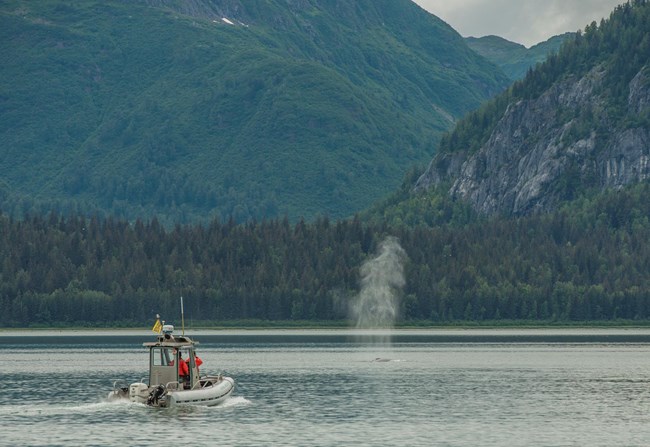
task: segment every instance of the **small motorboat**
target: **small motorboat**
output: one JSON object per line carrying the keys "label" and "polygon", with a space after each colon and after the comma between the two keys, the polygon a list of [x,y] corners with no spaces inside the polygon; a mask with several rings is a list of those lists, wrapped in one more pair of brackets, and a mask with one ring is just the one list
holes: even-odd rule
{"label": "small motorboat", "polygon": [[[200,376],[199,371],[200,359],[196,356],[195,347],[199,343],[184,335],[180,336],[173,336],[173,325],[164,325],[155,342],[147,342],[142,345],[149,349],[149,370],[148,385],[144,379],[123,387],[118,380],[114,384],[114,389],[108,394],[108,400],[127,399],[131,401],[157,407],[168,407],[181,405],[212,406],[220,404],[230,396],[236,385],[232,378],[221,375],[212,375]],[[186,374],[182,374],[179,367],[180,362],[187,362]]]}

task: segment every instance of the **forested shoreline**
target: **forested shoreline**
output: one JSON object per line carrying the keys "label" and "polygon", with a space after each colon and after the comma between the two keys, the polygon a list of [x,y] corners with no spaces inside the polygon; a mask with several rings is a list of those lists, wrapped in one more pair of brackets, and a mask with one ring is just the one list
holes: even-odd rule
{"label": "forested shoreline", "polygon": [[334,222],[327,219],[292,224],[286,219],[237,225],[233,221],[165,228],[156,220],[133,222],[52,214],[16,219],[0,214],[0,327],[25,327],[37,325],[148,325],[156,314],[178,317],[179,296],[184,295],[186,319],[196,321],[283,321],[333,323],[347,320],[348,302],[359,292],[359,269],[387,236],[395,236],[408,256],[404,269],[406,284],[400,292],[400,323],[440,323],[523,320],[552,322],[646,320],[650,315],[650,205],[646,200],[650,187],[645,183],[629,189],[575,202],[554,214],[513,219],[478,220],[465,226],[397,227],[362,222],[359,218]]}

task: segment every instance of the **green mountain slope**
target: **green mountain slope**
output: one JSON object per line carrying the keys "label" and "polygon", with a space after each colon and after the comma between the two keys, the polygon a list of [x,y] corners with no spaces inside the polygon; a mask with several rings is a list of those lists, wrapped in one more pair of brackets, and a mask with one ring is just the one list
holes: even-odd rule
{"label": "green mountain slope", "polygon": [[545,41],[528,48],[520,44],[512,42],[498,36],[486,36],[478,38],[472,37],[466,38],[466,42],[473,50],[498,66],[513,80],[523,79],[529,69],[542,62],[552,53],[556,53],[564,42],[573,37],[576,33],[565,33],[565,34],[554,36]]}
{"label": "green mountain slope", "polygon": [[646,0],[636,0],[617,7],[608,20],[592,24],[563,45],[558,54],[552,56],[503,93],[457,123],[453,131],[443,137],[437,153],[422,176],[411,175],[402,189],[374,207],[368,216],[400,223],[433,225],[448,222],[466,223],[472,214],[514,216],[550,212],[575,199],[596,197],[611,189],[618,190],[649,179],[648,150],[650,146],[650,3]]}
{"label": "green mountain slope", "polygon": [[408,166],[429,160],[438,137],[456,119],[505,87],[508,81],[500,71],[470,50],[456,31],[407,0],[362,0],[348,3],[331,0],[277,1],[100,1],[68,2],[53,0],[9,1],[0,4],[0,76],[0,207],[12,213],[53,208],[127,217],[158,215],[164,223],[233,217],[239,221],[287,215],[292,219],[325,214],[335,218],[352,214],[396,187]]}

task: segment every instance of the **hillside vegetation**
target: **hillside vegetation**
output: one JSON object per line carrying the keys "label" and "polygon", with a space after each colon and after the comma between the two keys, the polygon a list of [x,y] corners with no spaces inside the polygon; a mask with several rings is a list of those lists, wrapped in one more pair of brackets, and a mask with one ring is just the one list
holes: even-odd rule
{"label": "hillside vegetation", "polygon": [[163,224],[233,217],[237,222],[286,215],[293,221],[325,214],[334,218],[351,215],[396,187],[407,168],[431,158],[439,135],[461,116],[504,88],[508,81],[498,69],[473,53],[455,31],[408,0],[304,1],[213,0],[206,2],[88,0],[80,3],[59,0],[5,1],[0,6],[0,134],[0,207],[12,215],[56,209],[63,212],[108,215],[130,219],[158,216]]}

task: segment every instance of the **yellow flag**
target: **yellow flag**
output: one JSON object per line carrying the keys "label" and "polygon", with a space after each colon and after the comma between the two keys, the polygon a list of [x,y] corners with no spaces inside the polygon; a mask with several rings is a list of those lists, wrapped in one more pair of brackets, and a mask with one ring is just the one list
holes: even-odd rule
{"label": "yellow flag", "polygon": [[157,333],[161,333],[162,329],[162,325],[160,321],[160,319],[157,319],[152,329],[152,331]]}

